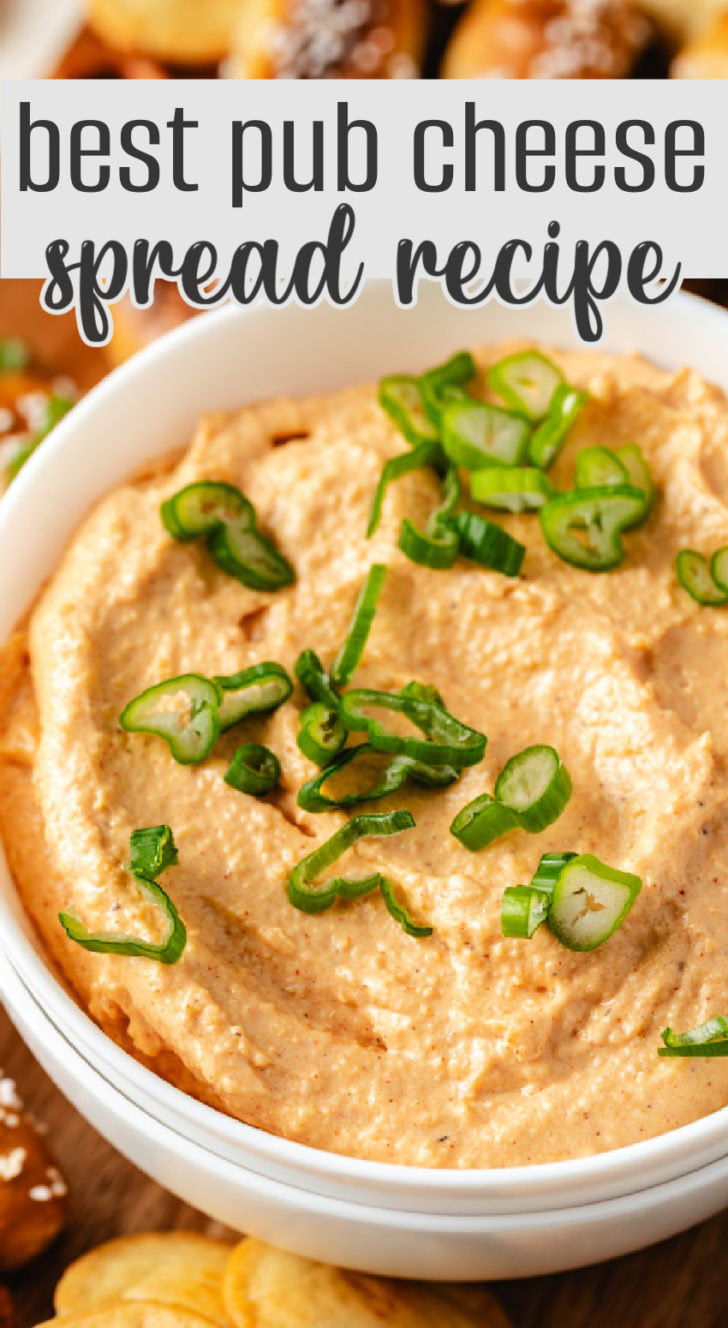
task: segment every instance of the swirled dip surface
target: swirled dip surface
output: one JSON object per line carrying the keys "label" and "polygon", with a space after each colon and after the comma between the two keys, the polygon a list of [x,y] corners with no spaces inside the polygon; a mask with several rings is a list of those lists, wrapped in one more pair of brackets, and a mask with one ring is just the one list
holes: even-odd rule
{"label": "swirled dip surface", "polygon": [[[425,521],[437,489],[429,471],[413,473],[389,488],[382,527],[370,543],[363,534],[382,461],[405,446],[367,386],[301,402],[283,400],[203,423],[188,453],[173,469],[127,485],[104,499],[75,536],[28,624],[5,649],[0,686],[0,817],[11,868],[45,943],[85,1007],[112,1036],[172,1081],[241,1119],[288,1138],[360,1157],[429,1166],[502,1166],[578,1156],[637,1141],[709,1113],[728,1102],[728,1062],[657,1058],[660,1029],[684,1029],[728,1008],[728,696],[723,682],[728,651],[728,611],[701,608],[676,584],[674,554],[685,545],[708,551],[728,541],[728,417],[724,398],[689,371],[669,377],[637,359],[554,355],[570,381],[592,393],[552,476],[570,486],[575,452],[583,445],[640,443],[660,491],[650,522],[626,536],[627,557],[619,570],[598,576],[569,567],[546,549],[535,517],[509,517],[504,524],[528,546],[522,577],[515,581],[460,561],[448,573],[415,566],[396,549],[401,518]],[[372,810],[407,805],[418,826],[394,839],[361,841],[346,867],[353,874],[380,868],[434,933],[428,941],[409,938],[390,918],[378,893],[310,918],[289,906],[284,888],[291,867],[344,821],[340,813],[308,815],[296,807],[296,791],[314,769],[296,747],[301,691],[271,716],[229,733],[201,767],[178,766],[161,740],[122,732],[117,719],[126,701],[154,683],[186,671],[223,675],[268,658],[292,668],[300,649],[311,646],[329,664],[346,630],[363,577],[373,560],[390,567],[357,685],[394,690],[414,678],[438,686],[450,711],[490,737],[484,761],[443,792],[408,787]],[[619,932],[592,954],[570,953],[543,927],[529,944],[501,938],[500,899],[505,886],[529,880],[542,851],[588,851],[643,878],[642,894]],[[185,484],[207,477],[240,486],[298,575],[295,586],[274,594],[253,593],[219,571],[201,546],[173,543],[160,524],[159,502]],[[448,833],[453,814],[492,782],[509,755],[539,741],[555,745],[573,776],[574,795],[561,819],[540,837],[514,833],[471,855]],[[125,871],[131,830],[161,822],[172,826],[181,860],[163,879],[188,927],[189,943],[178,965],[87,953],[64,938],[57,911],[73,904],[90,929],[159,935],[160,921]],[[227,787],[221,776],[242,740],[264,741],[281,758],[283,789],[261,801]]]}

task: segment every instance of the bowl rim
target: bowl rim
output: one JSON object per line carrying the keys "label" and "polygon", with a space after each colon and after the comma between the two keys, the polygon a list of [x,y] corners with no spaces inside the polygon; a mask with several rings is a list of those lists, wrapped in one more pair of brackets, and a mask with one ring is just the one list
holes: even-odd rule
{"label": "bowl rim", "polygon": [[[79,1006],[53,972],[30,937],[32,928],[14,889],[11,909],[0,894],[0,951],[44,1008],[62,1012],[60,1027],[89,1048],[94,1058],[111,1065],[115,1080],[134,1086],[143,1098],[151,1098],[165,1116],[188,1120],[198,1131],[230,1140],[254,1170],[270,1163],[316,1179],[402,1195],[408,1192],[470,1196],[575,1193],[607,1180],[637,1191],[642,1167],[663,1166],[667,1178],[695,1169],[695,1153],[701,1151],[710,1162],[728,1154],[728,1106],[657,1136],[602,1153],[558,1161],[499,1168],[428,1168],[348,1157],[277,1136],[233,1118],[187,1094],[152,1072],[112,1041]],[[152,375],[159,363],[239,325],[247,329],[265,323],[271,311],[260,305],[243,309],[236,307],[210,312],[168,333],[108,375],[73,409],[29,462],[0,505],[0,547],[5,529],[20,517],[25,501],[44,469],[70,445],[79,429],[117,398],[124,399],[140,378]],[[696,296],[680,292],[664,308],[662,316],[681,328],[680,345],[688,346],[691,328],[722,339],[728,352],[728,312]],[[361,311],[392,298],[388,282],[369,282],[353,309]],[[621,310],[638,332],[645,322],[645,310],[616,297],[609,306]],[[426,287],[420,291],[417,309],[435,313],[444,296]],[[278,321],[287,310],[275,310]],[[555,321],[564,313],[552,310]],[[337,309],[336,316],[353,312]]]}
{"label": "bowl rim", "polygon": [[[669,1180],[595,1202],[583,1202],[567,1207],[497,1213],[482,1212],[452,1213],[387,1207],[332,1195],[311,1192],[275,1177],[256,1174],[255,1184],[260,1193],[288,1201],[295,1195],[297,1207],[325,1216],[397,1228],[405,1217],[409,1228],[427,1235],[433,1223],[459,1235],[498,1235],[534,1228],[543,1234],[556,1225],[578,1226],[583,1222],[610,1222],[632,1216],[641,1206],[662,1207],[699,1192],[708,1183],[728,1180],[728,1157],[724,1157]],[[145,1135],[158,1151],[173,1152],[182,1163],[192,1155],[197,1163],[225,1183],[230,1183],[230,1166],[203,1145],[188,1139],[170,1124],[156,1120],[126,1092],[124,1086],[109,1078],[72,1043],[54,1022],[16,972],[15,1002],[20,988],[24,1019],[35,1024],[38,1037],[44,1024],[62,1049],[64,1057],[77,1062],[85,1090],[117,1115],[123,1115],[125,1126]],[[250,1168],[242,1167],[246,1186],[250,1184]]]}

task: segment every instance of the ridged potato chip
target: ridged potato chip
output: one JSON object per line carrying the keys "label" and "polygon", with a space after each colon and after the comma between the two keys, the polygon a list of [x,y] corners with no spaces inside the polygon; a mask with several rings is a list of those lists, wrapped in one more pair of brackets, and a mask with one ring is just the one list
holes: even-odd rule
{"label": "ridged potato chip", "polygon": [[134,1235],[113,1240],[82,1256],[67,1269],[56,1288],[54,1303],[58,1315],[77,1314],[119,1302],[132,1301],[154,1302],[187,1310],[222,1328],[232,1328],[223,1306],[222,1279],[232,1247],[225,1242],[194,1233],[171,1232]]}
{"label": "ridged potato chip", "polygon": [[487,1305],[472,1313],[428,1287],[357,1274],[330,1267],[279,1250],[251,1238],[242,1242],[231,1255],[224,1279],[225,1306],[235,1328],[383,1328],[454,1328],[507,1328],[507,1323],[497,1303],[489,1298]]}
{"label": "ridged potato chip", "polygon": [[[212,1321],[183,1308],[150,1302],[123,1302],[64,1316],[62,1320],[63,1328],[210,1328]],[[36,1328],[58,1328],[59,1320],[54,1318],[36,1326]]]}

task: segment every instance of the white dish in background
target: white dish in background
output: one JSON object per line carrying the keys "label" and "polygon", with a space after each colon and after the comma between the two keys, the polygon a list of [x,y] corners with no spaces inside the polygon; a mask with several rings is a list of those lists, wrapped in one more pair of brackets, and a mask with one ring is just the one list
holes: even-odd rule
{"label": "white dish in background", "polygon": [[[516,1276],[550,1271],[610,1256],[667,1236],[723,1207],[728,1176],[728,1108],[658,1138],[586,1159],[520,1168],[469,1171],[423,1170],[347,1159],[277,1138],[215,1112],[156,1077],[108,1040],[61,987],[45,961],[0,857],[0,994],[40,1060],[75,1104],[107,1138],[162,1183],[216,1216],[305,1253],[372,1271],[436,1277]],[[53,433],[0,503],[0,641],[5,638],[55,566],[69,537],[95,499],[150,460],[187,441],[200,414],[283,392],[304,396],[395,371],[418,370],[464,344],[527,336],[564,346],[577,345],[567,313],[540,305],[529,311],[500,308],[455,309],[433,288],[423,288],[416,310],[396,310],[386,283],[372,283],[353,308],[224,310],[195,320],[156,343],[104,380]],[[728,314],[693,297],[681,296],[656,311],[614,300],[608,305],[607,351],[639,350],[668,368],[691,363],[728,392]]]}

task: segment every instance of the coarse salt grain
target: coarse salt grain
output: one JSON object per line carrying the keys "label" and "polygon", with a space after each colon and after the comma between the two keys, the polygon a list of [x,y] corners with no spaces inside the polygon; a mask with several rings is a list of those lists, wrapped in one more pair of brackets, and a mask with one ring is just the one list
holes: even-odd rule
{"label": "coarse salt grain", "polygon": [[51,1187],[46,1185],[35,1185],[29,1191],[29,1198],[35,1202],[49,1202],[53,1197],[53,1193]]}
{"label": "coarse salt grain", "polygon": [[0,1107],[7,1108],[14,1111],[18,1111],[22,1110],[22,1102],[17,1092],[15,1082],[9,1078],[3,1078],[0,1072]]}
{"label": "coarse salt grain", "polygon": [[19,1147],[12,1150],[8,1153],[0,1156],[0,1180],[9,1182],[15,1179],[22,1173],[27,1156],[26,1149]]}

